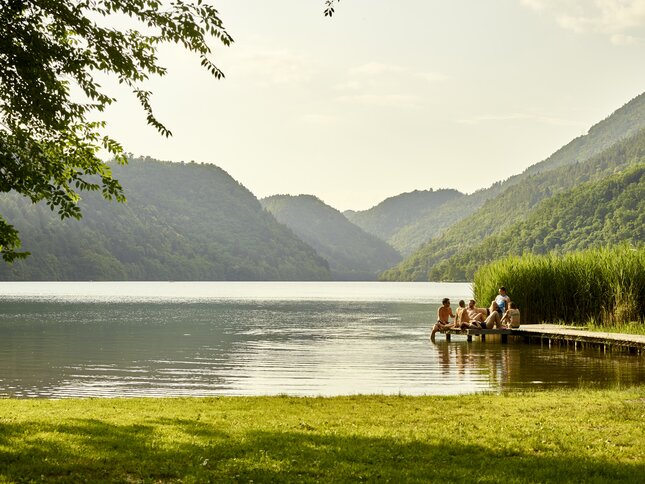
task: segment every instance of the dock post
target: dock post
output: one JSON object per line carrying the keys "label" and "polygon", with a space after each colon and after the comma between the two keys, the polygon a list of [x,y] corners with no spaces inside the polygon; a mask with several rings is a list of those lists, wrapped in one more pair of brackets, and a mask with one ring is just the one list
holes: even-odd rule
{"label": "dock post", "polygon": [[472,336],[473,335],[469,334],[467,336],[467,342],[472,342]]}
{"label": "dock post", "polygon": [[485,334],[481,334],[481,341],[484,342],[485,340]]}
{"label": "dock post", "polygon": [[504,344],[508,342],[508,335],[506,334],[502,334],[501,337],[501,342]]}
{"label": "dock post", "polygon": [[446,337],[446,341],[450,341],[451,340],[451,336],[450,333],[446,333],[445,335]]}

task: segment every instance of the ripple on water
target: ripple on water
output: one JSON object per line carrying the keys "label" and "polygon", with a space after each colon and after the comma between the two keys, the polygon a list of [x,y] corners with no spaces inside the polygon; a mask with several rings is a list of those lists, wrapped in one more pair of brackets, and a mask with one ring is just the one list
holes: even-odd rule
{"label": "ripple on water", "polygon": [[141,300],[100,302],[53,300],[3,301],[0,323],[0,395],[27,398],[258,395],[327,395],[370,393],[385,394],[440,395],[533,388],[587,385],[637,384],[645,382],[645,359],[585,351],[514,344],[502,345],[493,341],[469,343],[456,336],[450,344],[439,337],[436,343],[430,343],[427,333],[437,305],[419,301],[320,300],[200,301],[178,303],[165,299],[149,303]]}

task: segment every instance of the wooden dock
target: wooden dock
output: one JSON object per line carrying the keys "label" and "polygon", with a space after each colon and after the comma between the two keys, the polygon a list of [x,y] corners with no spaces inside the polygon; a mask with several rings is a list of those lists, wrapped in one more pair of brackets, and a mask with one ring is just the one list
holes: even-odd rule
{"label": "wooden dock", "polygon": [[451,329],[440,332],[445,334],[447,342],[451,340],[451,335],[467,335],[467,341],[471,342],[474,335],[480,337],[482,341],[485,341],[486,335],[501,335],[502,342],[506,344],[509,335],[514,335],[519,330],[501,329],[466,329],[462,330],[455,329]]}
{"label": "wooden dock", "polygon": [[645,354],[645,336],[617,333],[587,331],[583,329],[572,329],[558,325],[546,324],[528,324],[516,329],[508,329],[500,330],[496,329],[486,330],[469,329],[465,330],[448,330],[444,332],[447,341],[450,341],[451,335],[465,335],[468,342],[472,341],[473,336],[479,336],[483,342],[487,335],[501,335],[501,343],[507,343],[510,335],[513,339],[520,339],[529,343],[538,343],[545,345],[571,346],[575,349],[588,347],[592,347],[607,351],[618,350],[641,354]]}

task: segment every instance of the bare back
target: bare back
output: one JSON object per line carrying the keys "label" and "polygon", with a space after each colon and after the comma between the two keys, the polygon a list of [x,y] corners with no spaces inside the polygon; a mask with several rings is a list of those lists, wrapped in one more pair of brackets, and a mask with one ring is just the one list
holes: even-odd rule
{"label": "bare back", "polygon": [[466,314],[466,308],[460,307],[456,309],[456,315],[455,322],[457,323],[468,322],[467,319],[468,319]]}

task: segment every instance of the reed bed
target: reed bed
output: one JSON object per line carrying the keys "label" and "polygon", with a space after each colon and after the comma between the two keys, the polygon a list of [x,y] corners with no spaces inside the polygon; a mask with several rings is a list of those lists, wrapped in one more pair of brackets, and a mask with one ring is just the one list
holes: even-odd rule
{"label": "reed bed", "polygon": [[593,249],[561,255],[554,254],[514,256],[496,261],[480,268],[474,276],[474,293],[477,300],[489,302],[494,299],[500,286],[505,286],[511,298],[520,308],[523,321],[534,323],[546,322],[553,323],[563,322],[567,324],[587,322],[607,326],[632,322],[643,324],[645,320],[645,246],[635,247],[627,245]]}

